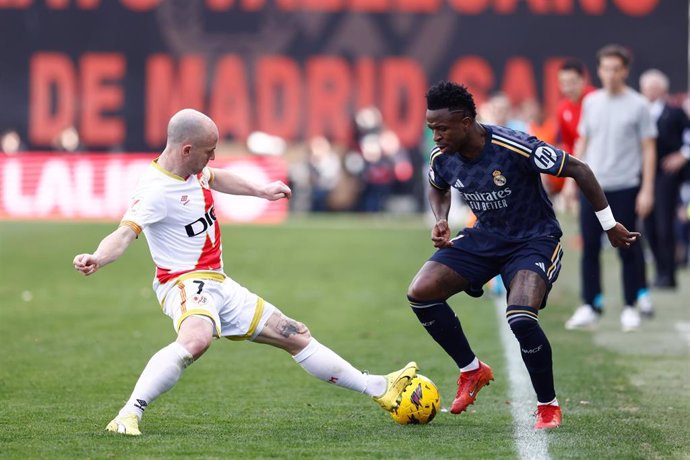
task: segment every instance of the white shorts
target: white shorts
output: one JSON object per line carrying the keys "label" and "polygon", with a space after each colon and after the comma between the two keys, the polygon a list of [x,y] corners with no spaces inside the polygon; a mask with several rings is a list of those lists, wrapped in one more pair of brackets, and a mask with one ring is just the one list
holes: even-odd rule
{"label": "white shorts", "polygon": [[226,337],[232,340],[253,340],[262,330],[270,316],[279,309],[267,302],[222,273],[216,272],[192,272],[183,275],[171,282],[173,286],[168,291],[161,303],[164,313],[172,319],[175,331],[178,332],[181,324],[188,316],[197,315],[207,318],[213,323],[215,331],[214,335],[218,337]]}

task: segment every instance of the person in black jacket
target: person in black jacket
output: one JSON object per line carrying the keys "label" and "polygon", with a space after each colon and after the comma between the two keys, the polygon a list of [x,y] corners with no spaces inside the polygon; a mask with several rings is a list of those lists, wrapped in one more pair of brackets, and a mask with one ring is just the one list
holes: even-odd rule
{"label": "person in black jacket", "polygon": [[690,120],[682,109],[668,104],[667,99],[669,80],[664,73],[656,69],[649,69],[640,76],[640,92],[650,101],[650,109],[657,124],[658,134],[656,145],[658,160],[655,187],[655,207],[651,213],[644,221],[645,232],[655,260],[656,277],[653,287],[676,289],[676,279],[675,244],[677,240],[674,234],[674,220],[679,198],[679,191],[684,175],[690,171],[690,144],[684,142],[684,134],[690,138]]}

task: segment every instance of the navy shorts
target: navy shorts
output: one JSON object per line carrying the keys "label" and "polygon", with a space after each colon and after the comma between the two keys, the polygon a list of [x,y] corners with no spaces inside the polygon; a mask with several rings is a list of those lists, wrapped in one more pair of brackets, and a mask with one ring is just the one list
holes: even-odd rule
{"label": "navy shorts", "polygon": [[429,260],[446,265],[470,282],[470,289],[479,291],[485,283],[500,274],[507,289],[518,270],[529,270],[537,273],[545,280],[547,295],[558,276],[561,268],[562,248],[558,237],[552,236],[538,237],[525,241],[513,241],[473,228],[466,228],[457,235],[452,241],[453,247],[439,249]]}

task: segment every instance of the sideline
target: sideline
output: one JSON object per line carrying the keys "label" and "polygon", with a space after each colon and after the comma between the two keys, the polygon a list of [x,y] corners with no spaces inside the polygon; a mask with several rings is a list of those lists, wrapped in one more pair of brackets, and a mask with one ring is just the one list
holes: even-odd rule
{"label": "sideline", "polygon": [[494,298],[494,303],[498,317],[501,340],[506,360],[506,368],[508,372],[510,405],[514,423],[514,439],[518,457],[525,460],[550,460],[546,430],[533,430],[534,419],[532,415],[536,409],[536,400],[533,393],[532,386],[529,376],[524,366],[517,342],[505,319],[506,304],[504,296]]}

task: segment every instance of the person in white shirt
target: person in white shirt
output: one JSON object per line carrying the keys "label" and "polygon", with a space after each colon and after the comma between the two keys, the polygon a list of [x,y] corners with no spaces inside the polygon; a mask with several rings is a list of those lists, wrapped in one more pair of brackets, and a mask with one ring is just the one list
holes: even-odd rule
{"label": "person in white shirt", "polygon": [[[632,56],[628,50],[618,45],[607,45],[598,51],[598,75],[603,87],[587,95],[583,101],[581,117],[578,129],[580,137],[576,143],[574,155],[589,165],[605,193],[613,213],[625,227],[635,231],[637,219],[646,217],[651,212],[654,202],[654,183],[656,164],[655,141],[657,131],[644,97],[626,85]],[[594,211],[581,194],[580,205],[580,225],[583,242],[581,270],[583,305],[579,307],[565,325],[567,329],[589,328],[596,324],[603,309],[600,257],[602,230]],[[640,290],[646,289],[644,258],[640,244],[627,248],[619,248],[623,286],[623,308],[620,320],[623,332],[634,331],[640,327],[640,314],[635,306]]]}
{"label": "person in white shirt", "polygon": [[75,269],[85,275],[91,275],[104,266],[117,260],[141,232],[145,234],[156,270],[153,286],[163,310],[172,320],[177,336],[176,340],[153,355],[140,376],[129,399],[114,419],[107,426],[105,430],[130,435],[140,435],[139,423],[147,406],[177,383],[184,369],[204,354],[215,338],[222,337],[266,344],[286,350],[304,370],[321,380],[371,396],[383,408],[390,411],[397,407],[399,396],[416,373],[416,363],[411,362],[401,369],[385,376],[362,373],[334,352],[314,339],[305,325],[286,316],[274,306],[238,284],[223,272],[221,230],[215,215],[212,190],[223,193],[254,196],[273,201],[292,197],[290,187],[279,181],[259,185],[228,170],[207,167],[213,159],[219,136],[217,126],[208,116],[191,109],[183,109],[169,120],[166,148],[143,175],[119,227],[103,239],[94,253],[77,254],[73,261]]}

